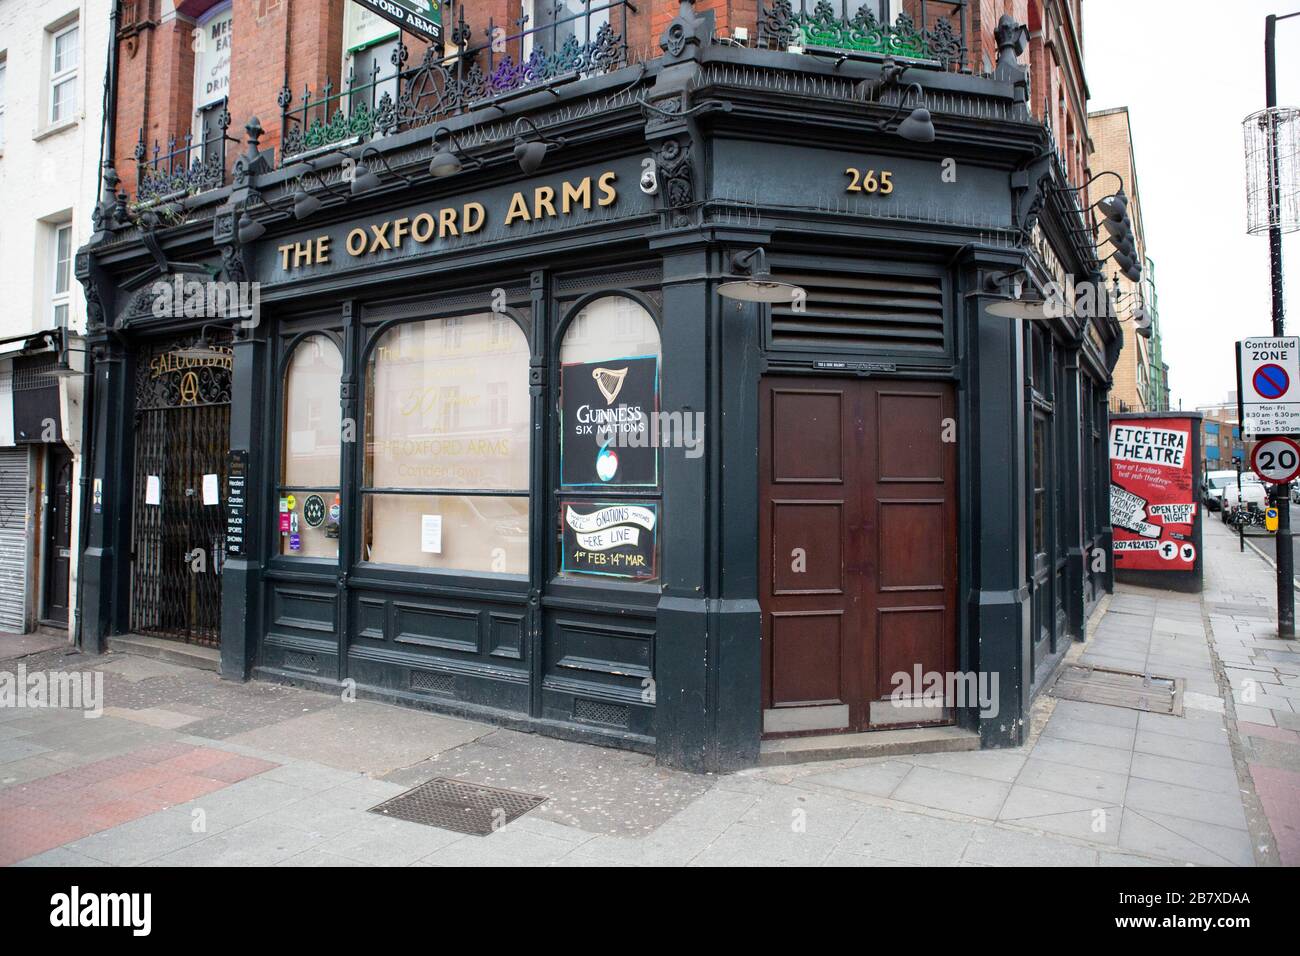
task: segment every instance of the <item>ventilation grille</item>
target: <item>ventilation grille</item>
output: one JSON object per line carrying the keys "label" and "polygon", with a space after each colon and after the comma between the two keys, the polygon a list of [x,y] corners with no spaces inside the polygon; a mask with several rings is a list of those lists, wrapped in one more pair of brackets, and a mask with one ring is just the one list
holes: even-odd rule
{"label": "ventilation grille", "polygon": [[596,700],[576,698],[574,702],[573,713],[574,719],[582,722],[593,723],[622,728],[627,728],[631,712],[627,706]]}
{"label": "ventilation grille", "polygon": [[454,677],[445,673],[416,670],[411,672],[410,685],[412,689],[450,696],[454,696],[455,690]]}
{"label": "ventilation grille", "polygon": [[286,651],[283,656],[283,666],[286,668],[316,673],[318,669],[317,656],[297,651]]}
{"label": "ventilation grille", "polygon": [[807,293],[804,310],[797,313],[791,305],[773,305],[771,343],[774,348],[813,351],[834,351],[898,349],[942,354],[945,344],[943,281],[939,276],[903,275],[773,267],[774,278],[801,286]]}

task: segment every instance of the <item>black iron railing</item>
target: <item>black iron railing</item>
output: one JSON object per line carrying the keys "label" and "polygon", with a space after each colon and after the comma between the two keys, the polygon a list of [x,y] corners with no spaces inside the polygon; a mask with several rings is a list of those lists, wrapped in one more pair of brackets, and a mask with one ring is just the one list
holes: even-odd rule
{"label": "black iron railing", "polygon": [[958,72],[968,72],[968,0],[910,0],[892,20],[888,16],[889,0],[759,0],[757,42],[760,47],[784,50],[794,47],[810,53],[833,53],[838,55],[906,59]]}
{"label": "black iron railing", "polygon": [[137,170],[137,202],[150,202],[194,194],[224,185],[226,177],[226,142],[238,142],[227,135],[230,117],[224,99],[219,108],[205,112],[197,143],[193,132],[188,132],[183,137],[169,136],[165,152],[157,139],[150,151],[142,127],[134,153]]}
{"label": "black iron railing", "polygon": [[458,4],[445,55],[429,47],[417,65],[408,67],[408,47],[400,43],[392,54],[392,71],[383,71],[377,63],[360,77],[351,71],[337,88],[329,79],[318,92],[305,87],[297,96],[286,86],[279,95],[282,122],[281,165],[307,155],[437,121],[502,98],[617,69],[628,62],[627,30],[629,16],[638,12],[632,0],[537,0],[538,5],[547,4],[541,23],[529,27],[527,15],[512,23],[520,31],[512,34],[506,26],[489,19],[481,34],[487,41],[474,46],[472,28],[465,18],[464,4]]}

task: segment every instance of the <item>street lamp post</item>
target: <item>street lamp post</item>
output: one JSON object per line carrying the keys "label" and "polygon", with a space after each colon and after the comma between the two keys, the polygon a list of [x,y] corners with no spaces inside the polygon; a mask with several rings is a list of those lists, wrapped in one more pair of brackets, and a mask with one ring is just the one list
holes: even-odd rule
{"label": "street lamp post", "polygon": [[[1278,513],[1278,527],[1276,536],[1278,628],[1280,638],[1295,638],[1294,565],[1290,515],[1290,483],[1274,486],[1274,498]],[[1274,131],[1270,138],[1268,165],[1269,224],[1268,231],[1271,274],[1272,318],[1273,336],[1284,336],[1285,315],[1282,264],[1281,191],[1277,137]],[[1277,107],[1276,58],[1275,54],[1277,21],[1300,15],[1300,12],[1282,16],[1268,15],[1265,20],[1265,66],[1266,106],[1270,123],[1277,123],[1273,110]]]}

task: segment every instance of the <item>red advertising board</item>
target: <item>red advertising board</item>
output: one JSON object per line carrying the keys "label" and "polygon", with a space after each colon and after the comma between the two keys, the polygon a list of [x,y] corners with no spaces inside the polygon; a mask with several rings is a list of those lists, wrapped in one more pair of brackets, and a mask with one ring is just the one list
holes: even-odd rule
{"label": "red advertising board", "polygon": [[1196,565],[1198,495],[1194,479],[1195,452],[1192,420],[1174,417],[1125,418],[1110,423],[1109,450],[1111,473],[1110,499],[1115,571],[1191,571]]}

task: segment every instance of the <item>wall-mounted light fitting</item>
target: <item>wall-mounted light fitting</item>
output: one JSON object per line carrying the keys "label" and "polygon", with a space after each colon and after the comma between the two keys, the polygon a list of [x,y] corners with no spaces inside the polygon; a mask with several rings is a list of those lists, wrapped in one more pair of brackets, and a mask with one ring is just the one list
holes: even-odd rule
{"label": "wall-mounted light fitting", "polygon": [[[526,174],[534,173],[541,165],[550,147],[563,147],[566,142],[563,137],[548,137],[542,133],[532,121],[526,117],[521,116],[516,121],[514,129],[515,135],[513,154],[522,171]],[[522,128],[526,125],[538,138],[530,141],[524,137]]]}
{"label": "wall-mounted light fitting", "polygon": [[[467,160],[464,156],[464,151],[454,133],[445,126],[437,126],[431,136],[433,153],[428,167],[430,175],[439,178],[457,174],[467,168],[474,169],[481,167],[483,163],[481,159],[471,158]],[[447,133],[447,146],[439,142],[439,133]]]}
{"label": "wall-mounted light fitting", "polygon": [[790,303],[806,294],[799,286],[773,279],[769,270],[764,249],[758,247],[751,250],[734,254],[731,261],[732,276],[718,286],[717,291],[722,296],[739,301],[777,303]]}

